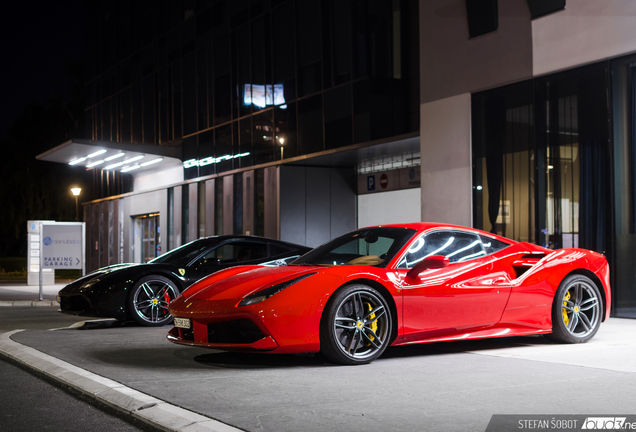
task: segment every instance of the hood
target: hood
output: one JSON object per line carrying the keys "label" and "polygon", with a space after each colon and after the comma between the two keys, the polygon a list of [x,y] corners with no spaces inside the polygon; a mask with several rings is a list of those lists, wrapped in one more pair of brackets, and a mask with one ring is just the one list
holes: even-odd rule
{"label": "hood", "polygon": [[275,267],[251,266],[240,266],[218,272],[199,281],[183,293],[186,300],[233,299],[242,298],[261,289],[289,280],[310,272],[314,272],[324,269],[324,267],[287,266]]}

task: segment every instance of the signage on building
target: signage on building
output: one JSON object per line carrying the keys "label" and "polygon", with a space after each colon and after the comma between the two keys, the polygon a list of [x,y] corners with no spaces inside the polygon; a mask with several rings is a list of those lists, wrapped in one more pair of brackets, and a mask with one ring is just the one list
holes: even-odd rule
{"label": "signage on building", "polygon": [[84,258],[83,254],[84,244],[84,223],[47,223],[42,225],[42,229],[41,236],[42,240],[41,259],[41,266],[46,269],[84,269]]}
{"label": "signage on building", "polygon": [[397,190],[421,187],[420,166],[412,166],[414,167],[403,168],[394,170],[358,175],[358,194],[364,194]]}

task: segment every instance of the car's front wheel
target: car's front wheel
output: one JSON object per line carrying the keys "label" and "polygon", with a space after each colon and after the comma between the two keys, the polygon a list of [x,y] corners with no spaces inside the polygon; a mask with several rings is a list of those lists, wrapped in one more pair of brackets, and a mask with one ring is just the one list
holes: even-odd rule
{"label": "car's front wheel", "polygon": [[599,329],[602,318],[602,300],[598,287],[591,279],[583,275],[570,275],[562,281],[555,295],[552,311],[552,317],[553,333],[547,336],[554,341],[565,343],[583,343],[591,339]]}
{"label": "car's front wheel", "polygon": [[129,315],[139,324],[145,326],[160,326],[168,324],[173,320],[168,308],[169,303],[179,295],[179,291],[175,283],[164,276],[153,275],[142,278],[135,284],[128,297],[128,307]]}
{"label": "car's front wheel", "polygon": [[337,291],[329,303],[323,315],[320,332],[321,352],[330,360],[336,363],[353,365],[369,363],[379,357],[390,343],[392,324],[392,317],[387,302],[379,292],[373,288],[365,285],[350,285]]}

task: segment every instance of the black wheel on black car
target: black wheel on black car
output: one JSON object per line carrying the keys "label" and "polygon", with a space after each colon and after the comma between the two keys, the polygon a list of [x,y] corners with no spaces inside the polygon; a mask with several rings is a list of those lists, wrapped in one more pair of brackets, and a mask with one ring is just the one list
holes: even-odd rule
{"label": "black wheel on black car", "polygon": [[570,275],[562,281],[555,295],[552,310],[552,318],[553,332],[548,337],[555,341],[565,343],[583,343],[591,339],[599,329],[602,318],[602,302],[599,290],[595,283],[589,278],[583,275]]}
{"label": "black wheel on black car", "polygon": [[135,284],[128,297],[127,303],[129,314],[136,322],[144,326],[161,326],[169,323],[173,320],[168,308],[169,303],[179,295],[179,291],[175,283],[166,277],[151,275],[141,279]]}
{"label": "black wheel on black car", "polygon": [[381,294],[373,288],[365,285],[357,284],[344,287],[336,292],[325,309],[321,322],[320,335],[321,351],[327,358],[336,363],[352,365],[366,364],[378,358],[384,351],[390,342],[392,323],[392,317],[387,303]]}

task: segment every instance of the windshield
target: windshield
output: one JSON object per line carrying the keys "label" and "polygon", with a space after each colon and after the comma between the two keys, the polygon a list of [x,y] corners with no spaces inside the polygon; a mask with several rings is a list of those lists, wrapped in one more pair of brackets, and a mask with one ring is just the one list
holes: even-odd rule
{"label": "windshield", "polygon": [[205,239],[199,239],[182,246],[149,261],[149,263],[159,263],[177,265],[184,265],[186,264],[202,252],[210,247],[213,243]]}
{"label": "windshield", "polygon": [[412,229],[389,227],[376,227],[354,231],[337,238],[311,251],[294,261],[291,265],[324,265],[328,266],[339,265],[368,265],[384,268],[417,231]]}

